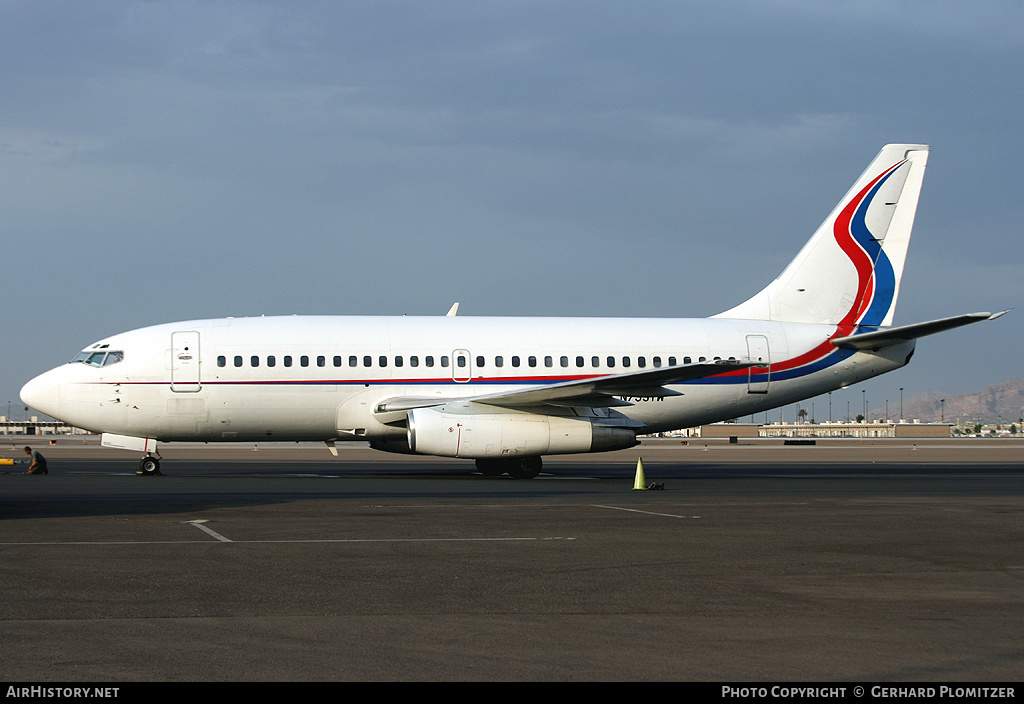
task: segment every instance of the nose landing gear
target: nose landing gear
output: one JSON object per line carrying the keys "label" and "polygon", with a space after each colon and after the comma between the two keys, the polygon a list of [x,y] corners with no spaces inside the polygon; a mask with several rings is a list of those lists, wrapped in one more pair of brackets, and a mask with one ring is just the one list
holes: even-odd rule
{"label": "nose landing gear", "polygon": [[159,458],[152,455],[148,455],[140,461],[139,470],[137,474],[141,476],[157,476],[161,475],[159,468],[160,464]]}

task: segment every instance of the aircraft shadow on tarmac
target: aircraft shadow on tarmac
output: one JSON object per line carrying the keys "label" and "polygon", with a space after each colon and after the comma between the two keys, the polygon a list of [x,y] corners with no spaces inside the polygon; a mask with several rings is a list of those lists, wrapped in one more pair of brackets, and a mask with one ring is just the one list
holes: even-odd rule
{"label": "aircraft shadow on tarmac", "polygon": [[677,501],[681,498],[745,498],[899,496],[1024,496],[1024,463],[958,464],[869,463],[816,463],[754,464],[672,462],[647,464],[646,472],[649,482],[664,484],[665,491],[633,491],[633,468],[618,463],[548,462],[542,475],[532,480],[482,476],[467,462],[309,462],[258,464],[245,462],[189,460],[165,464],[166,476],[141,477],[116,463],[81,460],[62,463],[49,476],[18,476],[18,472],[0,474],[0,519],[13,519],[193,513],[212,509],[263,506],[297,501],[445,499],[450,501],[545,499],[614,495],[620,498]]}

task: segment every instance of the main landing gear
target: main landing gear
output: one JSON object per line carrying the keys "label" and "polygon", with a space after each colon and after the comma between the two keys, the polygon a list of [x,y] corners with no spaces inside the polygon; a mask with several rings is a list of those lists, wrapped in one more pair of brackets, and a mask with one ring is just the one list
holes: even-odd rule
{"label": "main landing gear", "polygon": [[542,469],[542,458],[538,456],[530,456],[526,457],[502,458],[483,458],[474,460],[477,468],[484,476],[499,476],[506,473],[514,479],[532,479],[539,475]]}
{"label": "main landing gear", "polygon": [[140,461],[139,470],[137,474],[143,476],[156,476],[161,475],[159,468],[160,466],[160,462],[159,458],[152,455],[148,455]]}

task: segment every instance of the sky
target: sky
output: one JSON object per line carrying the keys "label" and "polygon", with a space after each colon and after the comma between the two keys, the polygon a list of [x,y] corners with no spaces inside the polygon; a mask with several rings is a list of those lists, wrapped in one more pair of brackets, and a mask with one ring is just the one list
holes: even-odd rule
{"label": "sky", "polygon": [[5,253],[0,400],[21,418],[20,386],[104,336],[150,324],[211,317],[307,314],[442,315],[458,300],[460,315],[707,317],[743,301],[777,276],[886,142],[927,143],[932,149],[896,313],[896,325],[978,311],[1017,310],[997,320],[923,339],[910,366],[836,394],[833,403],[875,406],[920,392],[965,393],[1022,375],[1024,263],[1021,233],[1024,174],[1024,4],[1008,1],[797,0],[488,2],[124,1],[63,2],[0,0],[0,226]]}

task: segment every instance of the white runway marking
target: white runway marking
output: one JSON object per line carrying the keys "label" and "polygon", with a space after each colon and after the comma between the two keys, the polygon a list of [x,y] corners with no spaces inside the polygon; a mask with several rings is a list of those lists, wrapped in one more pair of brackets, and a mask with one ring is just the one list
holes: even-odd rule
{"label": "white runway marking", "polygon": [[689,516],[654,512],[628,508],[603,505],[593,505],[594,507],[607,509],[646,514],[651,515],[684,519],[700,519],[700,516]]}
{"label": "white runway marking", "polygon": [[188,523],[196,527],[222,542],[233,542],[233,541],[204,525],[206,523],[206,519],[195,519],[197,520],[188,521]]}
{"label": "white runway marking", "polygon": [[[541,541],[573,541],[577,538],[566,536],[534,537],[497,537],[463,538],[358,538],[323,539],[237,540],[228,539],[202,526],[196,525],[223,542],[237,544],[259,544],[364,543],[443,543],[466,542],[518,542]],[[0,542],[0,547],[11,546],[58,546],[81,545],[152,545],[211,544],[207,541],[189,540],[179,540],[175,541],[77,541],[55,542]]]}

